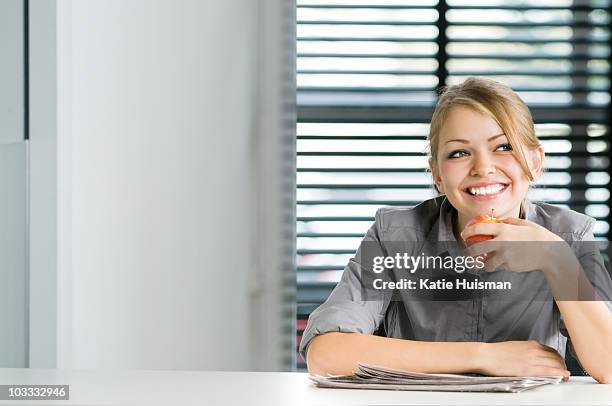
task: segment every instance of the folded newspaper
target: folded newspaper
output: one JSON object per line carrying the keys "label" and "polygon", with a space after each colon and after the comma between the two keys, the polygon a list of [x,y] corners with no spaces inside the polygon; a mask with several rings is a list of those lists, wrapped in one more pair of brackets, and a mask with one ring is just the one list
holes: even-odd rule
{"label": "folded newspaper", "polygon": [[492,376],[447,374],[433,374],[410,372],[383,367],[358,363],[357,371],[353,375],[333,376],[309,375],[310,379],[319,387],[332,388],[403,390],[418,391],[449,391],[472,392],[520,392],[547,384],[559,384],[562,380],[562,376],[499,377]]}

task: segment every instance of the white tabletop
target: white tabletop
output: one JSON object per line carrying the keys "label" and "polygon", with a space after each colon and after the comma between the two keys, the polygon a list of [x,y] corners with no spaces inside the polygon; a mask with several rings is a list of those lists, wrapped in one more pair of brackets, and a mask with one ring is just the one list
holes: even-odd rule
{"label": "white tabletop", "polygon": [[[573,378],[567,383],[542,387],[515,394],[495,394],[394,391],[372,390],[325,389],[313,387],[305,373],[263,372],[170,371],[109,371],[22,369],[0,369],[0,385],[17,384],[70,385],[70,401],[31,401],[21,400],[10,404],[26,405],[54,404],[59,405],[252,405],[454,405],[612,405],[612,385],[600,385],[590,378]],[[0,401],[0,406],[10,403],[6,401]]]}

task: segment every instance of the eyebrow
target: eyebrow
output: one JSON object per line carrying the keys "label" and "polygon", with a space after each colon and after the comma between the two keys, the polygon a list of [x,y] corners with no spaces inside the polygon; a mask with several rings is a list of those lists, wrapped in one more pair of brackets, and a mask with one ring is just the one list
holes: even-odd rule
{"label": "eyebrow", "polygon": [[[469,144],[470,143],[468,140],[462,139],[453,139],[446,142],[447,144],[454,141],[456,142],[460,142],[465,144]],[[501,136],[503,136],[506,134],[502,133],[491,137],[486,141],[489,142]]]}

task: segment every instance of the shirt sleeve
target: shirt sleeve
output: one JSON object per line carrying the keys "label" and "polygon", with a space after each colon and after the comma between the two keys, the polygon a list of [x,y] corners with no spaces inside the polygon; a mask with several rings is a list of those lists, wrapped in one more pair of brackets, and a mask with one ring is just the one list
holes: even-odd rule
{"label": "shirt sleeve", "polygon": [[[601,245],[594,240],[593,228],[596,220],[592,219],[588,224],[582,238],[576,242],[576,255],[589,281],[592,285],[593,289],[599,300],[603,302],[612,314],[612,276],[610,273],[610,263],[604,259],[600,252]],[[560,319],[560,331],[568,340],[568,347],[571,353],[578,362],[580,362],[574,348],[568,331],[561,314]]]}
{"label": "shirt sleeve", "polygon": [[362,252],[366,246],[368,250],[378,250],[383,255],[383,248],[380,239],[380,232],[382,213],[380,209],[376,214],[376,220],[363,239],[355,255],[345,267],[341,279],[331,293],[327,300],[310,314],[306,327],[303,333],[299,348],[300,355],[306,360],[308,347],[314,337],[329,332],[336,332],[372,334],[378,327],[384,318],[390,299],[387,294],[382,292],[378,293],[368,290],[367,295],[362,288],[362,272],[367,271],[368,267],[361,263],[361,258],[371,257],[372,252],[362,256]]}
{"label": "shirt sleeve", "polygon": [[612,313],[612,276],[610,272],[610,264],[608,260],[605,260],[601,253],[602,248],[607,250],[609,255],[609,242],[602,242],[596,241],[593,232],[595,220],[591,219],[581,240],[578,242],[577,257],[585,273],[587,278],[592,285],[598,300],[603,301]]}

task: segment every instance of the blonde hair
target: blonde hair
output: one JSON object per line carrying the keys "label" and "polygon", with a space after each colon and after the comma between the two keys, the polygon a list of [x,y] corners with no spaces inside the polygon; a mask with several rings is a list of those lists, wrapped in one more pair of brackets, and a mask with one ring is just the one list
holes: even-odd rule
{"label": "blonde hair", "polygon": [[536,136],[532,115],[523,100],[509,87],[493,80],[476,77],[470,77],[460,84],[447,87],[441,93],[431,120],[430,131],[428,136],[430,155],[433,171],[438,169],[437,156],[440,132],[451,109],[456,106],[465,106],[494,119],[506,136],[512,148],[512,153],[519,163],[529,180],[533,181],[534,177],[530,170],[522,150],[519,146],[525,146],[530,150],[536,149],[540,144]]}

